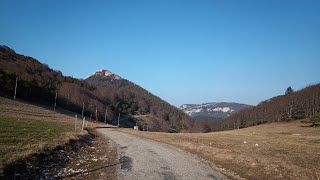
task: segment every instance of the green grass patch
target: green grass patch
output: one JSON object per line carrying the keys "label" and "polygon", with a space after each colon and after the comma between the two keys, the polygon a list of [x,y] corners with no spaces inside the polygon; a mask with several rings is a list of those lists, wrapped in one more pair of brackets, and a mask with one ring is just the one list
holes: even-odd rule
{"label": "green grass patch", "polygon": [[50,121],[14,118],[0,117],[0,161],[4,164],[9,162],[18,158],[24,157],[26,155],[37,152],[45,147],[50,147],[64,140],[67,133],[71,132],[75,129],[72,125],[59,122]]}

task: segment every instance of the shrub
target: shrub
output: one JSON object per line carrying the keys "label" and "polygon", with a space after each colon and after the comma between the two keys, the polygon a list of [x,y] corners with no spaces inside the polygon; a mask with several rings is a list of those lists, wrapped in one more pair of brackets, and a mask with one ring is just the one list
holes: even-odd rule
{"label": "shrub", "polygon": [[316,115],[315,115],[310,118],[310,122],[311,122],[313,127],[314,127],[320,124],[320,114]]}

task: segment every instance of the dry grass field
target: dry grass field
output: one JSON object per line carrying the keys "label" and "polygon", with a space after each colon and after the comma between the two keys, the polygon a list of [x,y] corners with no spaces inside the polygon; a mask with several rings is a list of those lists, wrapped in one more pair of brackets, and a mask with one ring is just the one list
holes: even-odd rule
{"label": "dry grass field", "polygon": [[173,145],[200,156],[204,159],[212,162],[213,167],[223,172],[231,178],[236,179],[242,178],[249,179],[320,179],[320,127],[303,127],[309,125],[296,121],[295,122],[267,124],[239,130],[221,132],[217,132],[205,134],[193,134],[185,133],[175,134],[163,133],[141,132],[128,129],[123,129],[122,131],[142,137],[151,139]]}

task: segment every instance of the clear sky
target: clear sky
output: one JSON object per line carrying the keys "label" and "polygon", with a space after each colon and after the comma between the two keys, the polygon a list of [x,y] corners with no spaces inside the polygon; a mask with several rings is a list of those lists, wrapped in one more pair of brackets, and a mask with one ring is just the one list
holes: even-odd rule
{"label": "clear sky", "polygon": [[78,0],[20,0],[2,0],[0,4],[0,44],[9,46],[19,53],[33,57],[55,69],[61,70],[63,74],[79,78],[85,78],[98,69],[107,69],[121,76],[138,84],[172,104],[178,106],[185,103],[198,103],[224,101],[246,103],[254,105],[264,100],[277,95],[283,94],[289,85],[294,89],[300,89],[308,85],[320,82],[320,1],[300,0],[219,0],[111,0],[98,1]]}

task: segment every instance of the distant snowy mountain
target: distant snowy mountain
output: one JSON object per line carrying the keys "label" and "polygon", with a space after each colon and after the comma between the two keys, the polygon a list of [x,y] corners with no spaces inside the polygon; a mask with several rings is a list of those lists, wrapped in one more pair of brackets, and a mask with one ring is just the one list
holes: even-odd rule
{"label": "distant snowy mountain", "polygon": [[181,106],[180,105],[180,109],[190,116],[195,120],[215,120],[227,118],[229,116],[233,113],[238,112],[244,109],[252,107],[252,106],[244,104],[222,102],[218,103],[212,102],[214,103],[194,104],[185,104]]}

